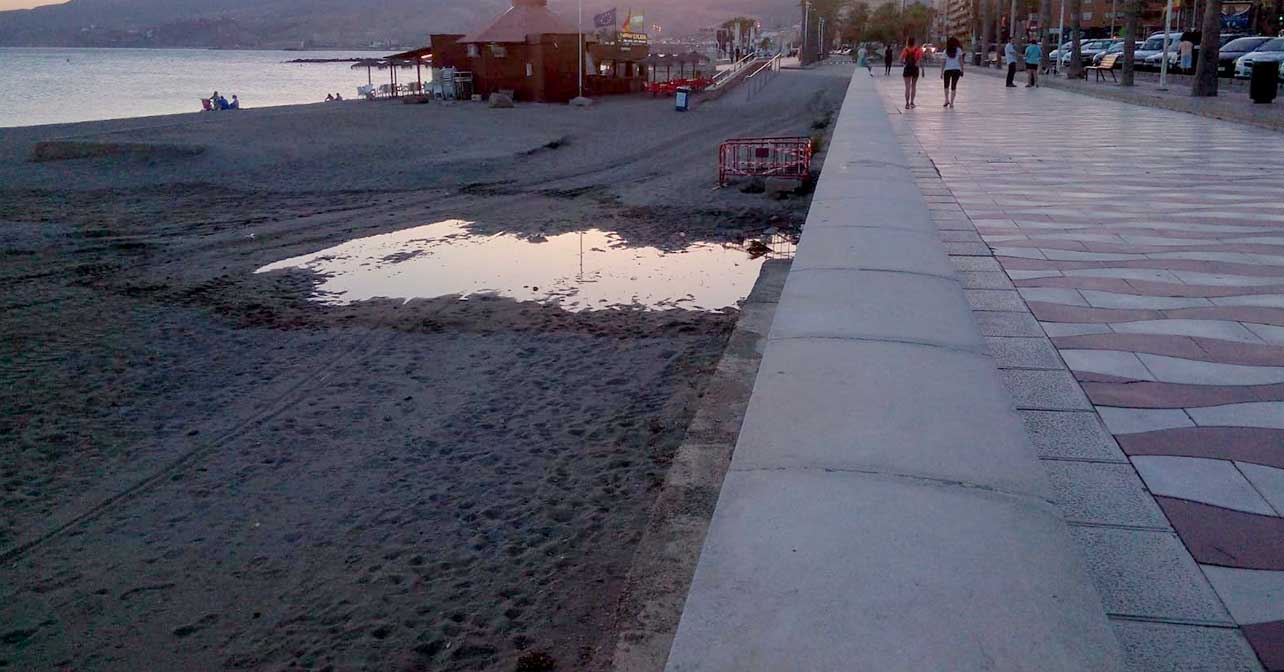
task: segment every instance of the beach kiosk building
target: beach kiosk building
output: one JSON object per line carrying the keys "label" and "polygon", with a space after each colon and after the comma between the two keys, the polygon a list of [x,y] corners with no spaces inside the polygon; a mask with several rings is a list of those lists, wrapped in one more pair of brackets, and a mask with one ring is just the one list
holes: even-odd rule
{"label": "beach kiosk building", "polygon": [[473,74],[473,91],[484,97],[497,92],[512,92],[518,100],[546,102],[566,102],[578,95],[579,34],[575,25],[550,11],[545,0],[512,0],[512,7],[479,30],[464,35],[436,34],[431,36],[435,67],[450,67]]}

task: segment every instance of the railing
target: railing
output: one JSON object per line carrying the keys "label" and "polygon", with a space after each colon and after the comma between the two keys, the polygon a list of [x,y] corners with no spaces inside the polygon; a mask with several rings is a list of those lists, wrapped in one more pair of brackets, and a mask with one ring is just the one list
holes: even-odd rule
{"label": "railing", "polygon": [[707,89],[713,91],[720,89],[736,79],[747,68],[757,61],[756,54],[750,54],[733,64],[729,69],[717,72],[713,78],[713,83]]}
{"label": "railing", "polygon": [[809,178],[812,153],[811,139],[804,137],[777,137],[773,138],[740,138],[727,140],[721,144],[719,151],[719,186],[725,186],[733,177],[776,177],[804,181]]}
{"label": "railing", "polygon": [[750,100],[780,71],[782,56],[778,52],[777,54],[757,68],[745,79],[746,91],[746,100]]}

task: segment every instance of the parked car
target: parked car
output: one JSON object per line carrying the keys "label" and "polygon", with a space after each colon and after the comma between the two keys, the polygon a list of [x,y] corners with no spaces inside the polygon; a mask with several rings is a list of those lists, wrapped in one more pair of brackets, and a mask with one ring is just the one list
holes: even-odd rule
{"label": "parked car", "polygon": [[1245,79],[1251,77],[1253,63],[1263,61],[1274,61],[1284,63],[1284,37],[1280,38],[1273,38],[1260,46],[1255,50],[1237,59],[1235,63],[1235,78]]}
{"label": "parked car", "polygon": [[[1135,52],[1134,61],[1137,69],[1150,69],[1149,58],[1162,53],[1164,37],[1163,32],[1153,34],[1143,42],[1142,46]],[[1170,52],[1176,48],[1179,37],[1179,33],[1173,33],[1169,48]]]}
{"label": "parked car", "polygon": [[[1194,43],[1192,67],[1196,67],[1199,61],[1201,52],[1201,43],[1202,36],[1199,31],[1181,33],[1173,33],[1174,37],[1169,49],[1169,71],[1179,67],[1180,57],[1177,47],[1183,35],[1189,35]],[[1219,37],[1219,51],[1234,40],[1247,37],[1241,33],[1224,34]],[[1149,69],[1159,70],[1162,59],[1162,52],[1150,56],[1147,60]],[[1221,66],[1219,63],[1219,71]]]}
{"label": "parked car", "polygon": [[[1082,41],[1080,45],[1081,61],[1084,65],[1089,65],[1093,63],[1093,58],[1100,52],[1108,48],[1114,40],[1090,40]],[[1062,54],[1060,64],[1064,67],[1068,67],[1073,53],[1073,45],[1068,43],[1062,47],[1066,53]]]}
{"label": "parked car", "polygon": [[1219,75],[1228,77],[1235,75],[1235,61],[1246,54],[1254,52],[1273,39],[1268,36],[1252,36],[1236,38],[1223,45],[1219,51]]}
{"label": "parked car", "polygon": [[[1119,56],[1112,68],[1120,70],[1123,66],[1123,56],[1124,48],[1126,44],[1126,40],[1118,40],[1106,50],[1099,53],[1094,57],[1093,65],[1097,66],[1101,65],[1106,56],[1114,54]],[[1144,43],[1141,41],[1135,41],[1138,49]],[[1134,57],[1134,66],[1136,62]]]}

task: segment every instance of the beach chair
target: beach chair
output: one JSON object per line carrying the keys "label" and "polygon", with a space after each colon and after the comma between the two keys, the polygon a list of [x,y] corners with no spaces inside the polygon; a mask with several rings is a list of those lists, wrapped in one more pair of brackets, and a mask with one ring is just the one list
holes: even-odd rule
{"label": "beach chair", "polygon": [[203,111],[214,111],[214,107],[212,101],[208,98],[201,98],[201,100]]}

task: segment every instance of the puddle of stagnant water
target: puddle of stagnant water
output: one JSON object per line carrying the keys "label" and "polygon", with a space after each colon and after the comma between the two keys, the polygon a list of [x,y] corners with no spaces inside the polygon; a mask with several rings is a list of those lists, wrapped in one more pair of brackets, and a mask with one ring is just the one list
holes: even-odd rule
{"label": "puddle of stagnant water", "polygon": [[469,221],[447,221],[349,241],[316,253],[287,259],[259,268],[256,273],[303,268],[321,276],[315,300],[330,305],[344,305],[375,298],[410,300],[455,295],[463,299],[482,294],[556,304],[569,311],[599,310],[623,306],[660,309],[716,310],[737,305],[751,290],[766,259],[793,256],[793,242],[782,236],[739,245],[696,242],[679,251],[626,246],[618,235],[597,229],[561,234],[534,241],[509,234],[479,235],[468,232]]}

